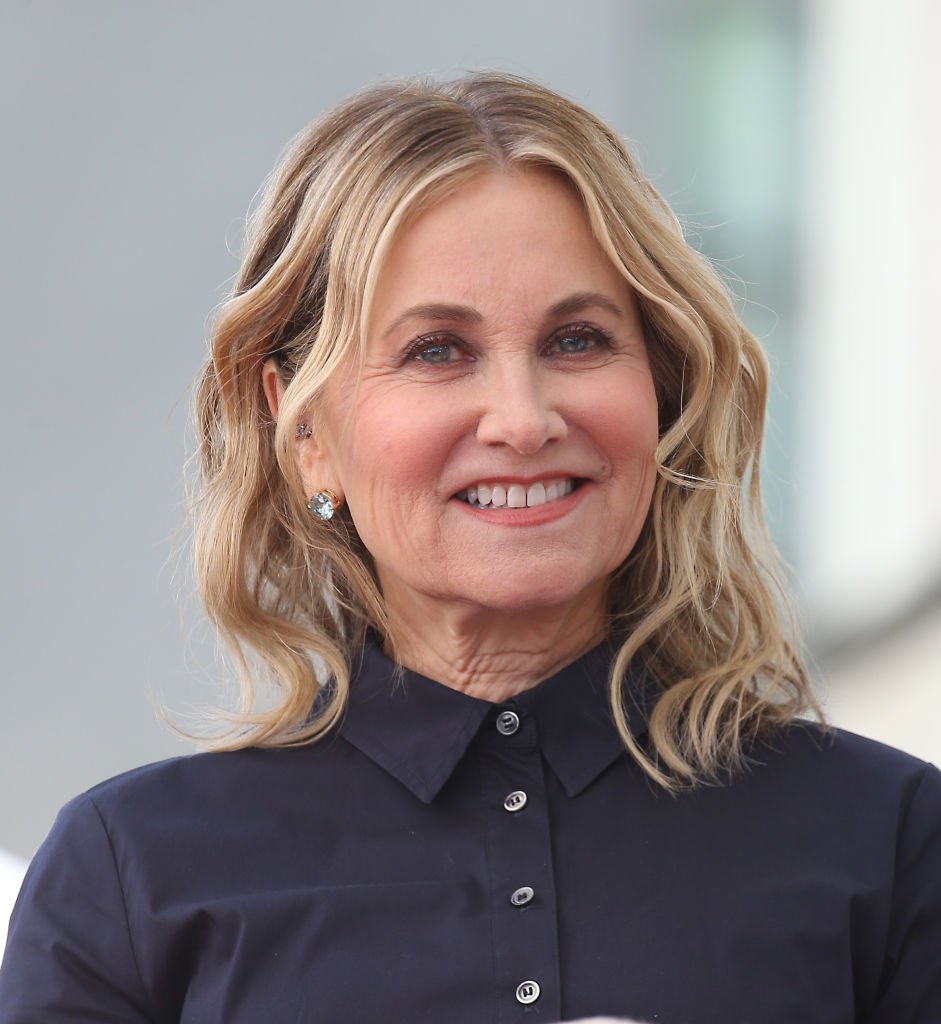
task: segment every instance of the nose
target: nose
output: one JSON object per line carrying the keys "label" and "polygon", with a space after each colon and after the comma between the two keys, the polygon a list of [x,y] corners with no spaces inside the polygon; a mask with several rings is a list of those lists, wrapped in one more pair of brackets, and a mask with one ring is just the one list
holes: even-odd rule
{"label": "nose", "polygon": [[478,422],[476,435],[479,442],[485,445],[507,445],[521,455],[533,455],[551,441],[564,439],[568,432],[568,426],[553,397],[546,382],[540,379],[538,368],[522,365],[513,365],[496,370],[485,383],[486,393],[484,409]]}

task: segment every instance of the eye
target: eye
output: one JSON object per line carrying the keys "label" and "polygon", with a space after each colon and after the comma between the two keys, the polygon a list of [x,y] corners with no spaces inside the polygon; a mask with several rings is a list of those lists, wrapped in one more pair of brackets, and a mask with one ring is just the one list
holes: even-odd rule
{"label": "eye", "polygon": [[556,343],[559,351],[567,354],[571,354],[583,352],[589,349],[592,345],[592,339],[585,334],[575,333],[569,333],[557,338]]}
{"label": "eye", "polygon": [[432,364],[437,364],[449,362],[453,356],[452,345],[449,343],[442,343],[440,342],[420,348],[417,352],[413,353],[414,357],[424,362]]}
{"label": "eye", "polygon": [[414,340],[405,352],[405,362],[416,362],[428,365],[444,365],[458,362],[465,358],[465,354],[460,343],[456,339],[441,335],[434,335],[421,337]]}
{"label": "eye", "polygon": [[550,343],[550,354],[558,354],[568,356],[573,356],[610,349],[611,343],[611,336],[601,329],[592,325],[584,324],[582,325],[570,325],[555,333]]}

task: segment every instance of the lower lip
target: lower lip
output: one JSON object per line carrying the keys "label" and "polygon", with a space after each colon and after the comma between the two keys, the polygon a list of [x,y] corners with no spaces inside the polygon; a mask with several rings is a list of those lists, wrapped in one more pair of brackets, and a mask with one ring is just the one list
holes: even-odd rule
{"label": "lower lip", "polygon": [[464,512],[474,518],[494,525],[513,527],[531,527],[553,522],[562,518],[574,509],[582,500],[591,487],[591,483],[583,482],[580,486],[564,497],[542,505],[516,509],[507,507],[493,508],[477,508],[460,499],[452,499]]}

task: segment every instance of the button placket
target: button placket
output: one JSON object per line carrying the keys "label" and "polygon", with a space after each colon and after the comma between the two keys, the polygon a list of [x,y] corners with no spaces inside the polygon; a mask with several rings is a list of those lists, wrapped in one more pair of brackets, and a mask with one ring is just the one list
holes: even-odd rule
{"label": "button placket", "polygon": [[480,737],[487,750],[487,771],[492,782],[488,840],[494,945],[499,987],[503,995],[498,1005],[497,1024],[523,1024],[535,1015],[543,1019],[556,1019],[560,1016],[558,973],[558,939],[546,785],[547,771],[539,745],[535,720],[524,712],[503,705],[490,720],[489,736]]}

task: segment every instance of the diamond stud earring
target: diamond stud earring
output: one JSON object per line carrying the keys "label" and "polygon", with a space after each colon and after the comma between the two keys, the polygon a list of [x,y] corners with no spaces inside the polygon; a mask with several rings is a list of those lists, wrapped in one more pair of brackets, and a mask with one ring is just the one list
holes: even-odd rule
{"label": "diamond stud earring", "polygon": [[306,424],[302,423],[298,423],[295,433],[295,437],[297,440],[308,439],[312,436],[312,429]]}
{"label": "diamond stud earring", "polygon": [[333,492],[327,489],[323,489],[314,494],[307,503],[307,507],[314,517],[322,521],[330,521],[342,505],[342,500]]}

